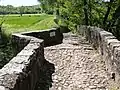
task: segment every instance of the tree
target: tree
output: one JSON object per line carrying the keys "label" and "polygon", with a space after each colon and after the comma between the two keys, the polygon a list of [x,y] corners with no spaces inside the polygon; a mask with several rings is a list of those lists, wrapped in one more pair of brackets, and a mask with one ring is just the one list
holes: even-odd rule
{"label": "tree", "polygon": [[110,12],[112,5],[112,4],[114,1],[115,0],[110,0],[110,2],[108,4],[107,12],[106,13],[103,21],[103,25],[105,25]]}
{"label": "tree", "polygon": [[25,10],[24,6],[21,6],[20,9],[20,15],[21,17],[24,13],[24,9]]}
{"label": "tree", "polygon": [[38,0],[40,3],[41,8],[43,13],[48,13],[46,12],[50,11],[54,10],[54,8],[56,4],[57,0]]}
{"label": "tree", "polygon": [[[103,28],[112,32],[117,32],[117,28],[116,30],[111,27],[116,27],[116,29],[118,25],[120,18],[119,20],[120,12],[120,0],[110,0],[110,2],[106,2],[103,0],[38,0],[40,1],[42,10],[45,12],[49,11],[49,9],[53,9],[56,14],[57,18],[56,20],[55,18],[55,22],[60,25],[63,24],[67,26],[72,29],[75,29],[76,25],[82,24],[94,26],[98,26]],[[115,26],[116,24],[117,22],[117,26]],[[113,29],[110,29],[111,28]]]}

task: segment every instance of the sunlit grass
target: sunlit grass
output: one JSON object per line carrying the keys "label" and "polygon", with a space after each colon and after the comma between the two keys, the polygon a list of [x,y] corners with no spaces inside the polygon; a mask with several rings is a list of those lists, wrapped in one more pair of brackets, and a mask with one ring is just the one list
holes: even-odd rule
{"label": "sunlit grass", "polygon": [[50,17],[48,18],[44,18],[46,19],[42,20],[29,28],[40,30],[39,29],[43,30],[44,29],[52,28],[53,27],[57,27],[57,26],[54,21],[53,22],[54,17]]}
{"label": "sunlit grass", "polygon": [[[33,14],[31,15],[22,15],[24,16],[16,15],[8,15],[4,17],[5,22],[3,24],[3,30],[5,31],[2,31],[8,35],[16,32],[18,32],[30,31],[33,30],[31,31],[36,30],[41,30],[50,28],[58,26],[54,23],[54,16],[52,15],[43,14],[37,15],[33,15]],[[2,16],[0,16],[0,19],[2,19]]]}

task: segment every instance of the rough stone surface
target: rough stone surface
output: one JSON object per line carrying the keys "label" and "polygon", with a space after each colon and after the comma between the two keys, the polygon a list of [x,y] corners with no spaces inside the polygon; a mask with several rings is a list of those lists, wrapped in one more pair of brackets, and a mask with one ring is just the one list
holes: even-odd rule
{"label": "rough stone surface", "polygon": [[[110,33],[100,28],[94,27],[78,26],[78,31],[80,34],[85,36],[85,38],[81,36],[77,36],[73,34],[67,33],[69,34],[64,34],[64,40],[62,44],[61,44],[63,37],[59,30],[54,29],[52,30],[44,31],[40,32],[36,32],[22,33],[22,35],[16,34],[13,35],[13,43],[15,43],[15,45],[17,52],[16,51],[17,56],[16,56],[7,64],[0,70],[0,90],[48,90],[48,89],[51,85],[52,80],[53,78],[53,84],[51,88],[49,89],[54,90],[112,90],[119,90],[120,88],[120,41],[119,41]],[[51,79],[51,76],[54,71],[54,68],[55,72],[52,78]],[[44,44],[45,46],[49,46],[51,47],[45,47],[45,53],[44,50]],[[49,45],[55,45],[55,46],[51,46]],[[60,45],[56,45],[54,44],[58,44]],[[39,39],[44,39],[42,40]],[[44,57],[45,54],[45,59]],[[55,68],[54,67],[55,64]]]}
{"label": "rough stone surface", "polygon": [[45,58],[49,60],[52,64],[53,62],[55,66],[55,74],[54,72],[52,79],[53,77],[53,86],[49,89],[52,90],[107,90],[108,80],[105,65],[105,63],[100,54],[92,47],[91,46],[85,39],[85,38],[81,36],[77,36],[69,33],[70,34],[64,34],[64,39],[62,44],[54,46],[46,47],[45,50]]}
{"label": "rough stone surface", "polygon": [[120,88],[120,57],[119,59],[120,55],[120,41],[117,40],[115,36],[112,35],[112,33],[105,31],[103,29],[95,27],[94,27],[78,26],[77,29],[79,34],[84,35],[87,39],[95,48],[96,49],[97,49],[102,56],[105,62],[106,68],[108,75],[109,76],[111,77],[110,83],[114,84],[109,86],[113,86],[118,88],[116,89]]}
{"label": "rough stone surface", "polygon": [[[45,62],[44,59],[43,55],[40,53],[44,53],[43,47],[44,48],[43,44],[43,40],[33,38],[33,40],[37,40],[39,42],[34,42],[33,44],[31,40],[30,43],[19,53],[18,53],[16,57],[15,57],[7,64],[0,70],[0,85],[3,90],[7,90],[6,88],[10,89],[11,90],[34,90],[36,84],[39,79],[40,69],[42,69],[43,63]],[[28,47],[32,46],[31,47],[31,48]]]}

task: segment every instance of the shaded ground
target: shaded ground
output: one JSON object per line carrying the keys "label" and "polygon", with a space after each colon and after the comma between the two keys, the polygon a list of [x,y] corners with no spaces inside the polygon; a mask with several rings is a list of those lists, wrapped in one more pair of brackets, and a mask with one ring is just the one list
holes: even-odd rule
{"label": "shaded ground", "polygon": [[0,44],[0,69],[6,64],[13,58],[14,54],[13,50],[12,45],[11,43],[7,43],[5,44]]}
{"label": "shaded ground", "polygon": [[107,90],[108,81],[106,72],[104,62],[98,53],[92,48],[88,42],[86,42],[84,38],[79,36],[79,37],[73,34],[67,33],[69,34],[64,34],[64,39],[62,44],[57,45],[45,48],[45,58],[55,65],[55,72],[52,77],[53,79],[53,83],[52,88],[49,89],[51,90]]}

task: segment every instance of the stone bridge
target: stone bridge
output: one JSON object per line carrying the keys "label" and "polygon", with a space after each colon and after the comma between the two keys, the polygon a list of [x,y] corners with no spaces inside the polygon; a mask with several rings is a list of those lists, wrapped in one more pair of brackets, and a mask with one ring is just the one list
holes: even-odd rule
{"label": "stone bridge", "polygon": [[53,29],[45,31],[28,32],[19,34],[14,34],[12,40],[14,44],[16,56],[7,64],[0,70],[0,90],[119,90],[120,84],[120,50],[120,41],[119,41],[110,33],[100,28],[94,27],[78,26],[77,29],[77,34],[67,33],[63,33],[63,36],[59,29]]}

